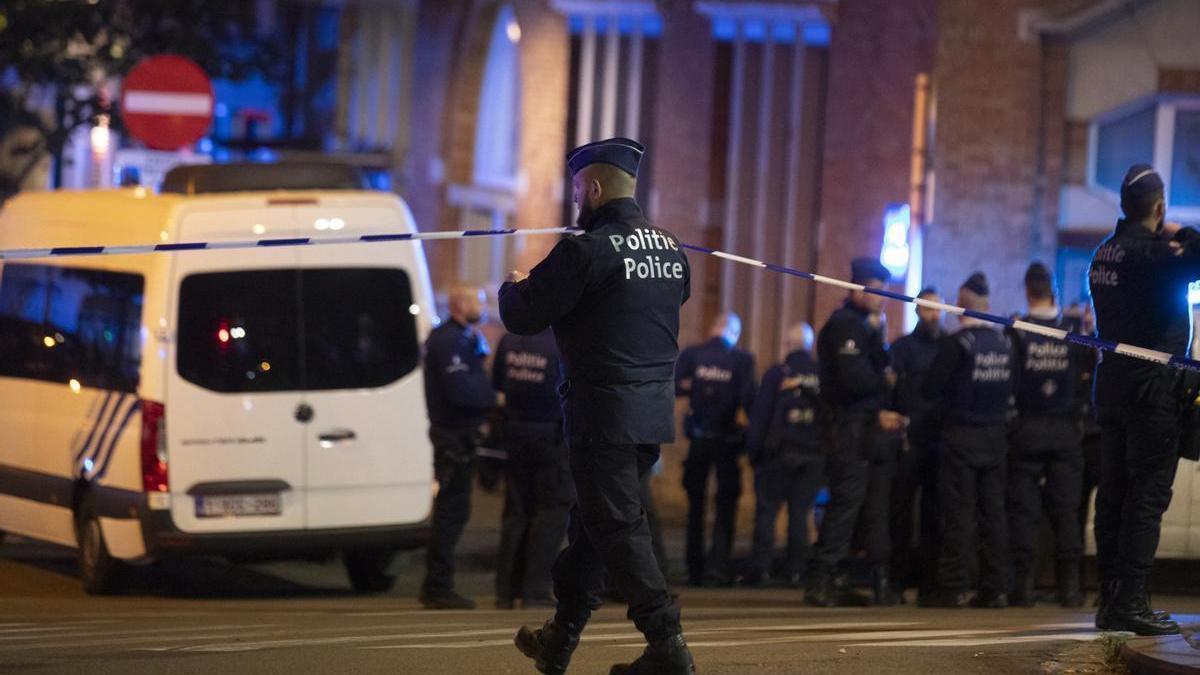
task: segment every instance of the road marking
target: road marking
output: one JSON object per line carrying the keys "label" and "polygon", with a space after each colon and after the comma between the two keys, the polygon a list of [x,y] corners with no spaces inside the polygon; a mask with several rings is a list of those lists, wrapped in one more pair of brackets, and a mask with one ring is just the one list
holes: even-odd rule
{"label": "road marking", "polygon": [[875,642],[848,644],[847,647],[966,647],[1014,644],[1055,641],[1092,641],[1103,634],[1094,631],[1085,633],[1074,632],[1068,633],[1051,633],[1036,635],[1018,635],[985,639],[974,639],[970,638],[958,639],[922,640]]}

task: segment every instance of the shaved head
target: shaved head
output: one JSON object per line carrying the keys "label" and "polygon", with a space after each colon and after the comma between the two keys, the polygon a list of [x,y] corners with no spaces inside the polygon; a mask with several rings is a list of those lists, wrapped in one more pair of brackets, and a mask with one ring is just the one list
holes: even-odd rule
{"label": "shaved head", "polygon": [[486,299],[483,289],[478,286],[462,283],[455,283],[448,292],[448,300],[451,317],[460,322],[467,325],[477,323],[482,319],[483,310]]}
{"label": "shaved head", "polygon": [[810,324],[806,322],[800,322],[790,327],[785,336],[785,347],[788,353],[799,351],[810,351],[813,349],[814,337],[814,332]]}
{"label": "shaved head", "polygon": [[742,323],[740,317],[735,313],[730,312],[719,316],[714,322],[710,330],[710,336],[723,338],[730,346],[736,345],[740,337],[742,329]]}

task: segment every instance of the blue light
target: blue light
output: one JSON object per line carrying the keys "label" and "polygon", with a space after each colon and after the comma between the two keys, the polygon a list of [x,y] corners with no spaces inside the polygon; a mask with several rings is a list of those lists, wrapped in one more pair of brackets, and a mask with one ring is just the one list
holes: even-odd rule
{"label": "blue light", "polygon": [[908,204],[891,204],[886,209],[884,215],[884,231],[883,244],[880,258],[882,263],[891,272],[894,277],[903,277],[906,273],[910,258],[910,251],[908,239],[908,234],[911,222],[911,211]]}
{"label": "blue light", "polygon": [[1194,281],[1189,284],[1188,289],[1188,303],[1193,306],[1200,305],[1200,281]]}

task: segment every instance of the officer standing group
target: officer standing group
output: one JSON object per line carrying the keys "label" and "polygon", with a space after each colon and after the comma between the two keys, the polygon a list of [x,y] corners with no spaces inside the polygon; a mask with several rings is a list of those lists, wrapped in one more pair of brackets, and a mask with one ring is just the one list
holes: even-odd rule
{"label": "officer standing group", "polygon": [[569,509],[574,500],[562,430],[562,417],[557,392],[560,381],[560,357],[551,332],[547,330],[529,336],[506,334],[499,342],[493,362],[493,386],[503,396],[503,446],[507,453],[505,468],[506,486],[496,578],[496,607],[502,609],[513,609],[519,598],[524,608],[553,606],[551,569],[566,533]]}
{"label": "officer standing group", "polygon": [[[1179,633],[1179,625],[1166,615],[1151,610],[1146,588],[1159,540],[1162,516],[1169,504],[1180,451],[1192,444],[1181,445],[1181,417],[1192,409],[1196,391],[1190,374],[1151,361],[1105,352],[1096,370],[1095,401],[1100,428],[1100,478],[1096,502],[1095,531],[1100,588],[1095,624],[1098,629],[1131,631],[1143,636]],[[1188,283],[1200,277],[1200,231],[1166,223],[1163,179],[1148,165],[1135,165],[1128,170],[1121,187],[1121,207],[1124,217],[1118,221],[1112,235],[1095,251],[1089,272],[1098,338],[1177,355],[1188,354],[1191,331],[1191,308],[1188,301]]]}
{"label": "officer standing group", "polygon": [[[687,397],[689,409],[684,419],[684,431],[689,440],[688,454],[684,464],[683,483],[688,499],[686,558],[689,585],[700,586],[707,580],[722,586],[732,583],[733,575],[730,569],[737,505],[741,490],[741,471],[738,461],[743,449],[744,433],[752,403],[754,383],[754,359],[750,353],[736,348],[741,331],[741,319],[733,313],[720,317],[714,324],[707,342],[686,349],[680,354],[675,372],[677,395]],[[704,548],[707,485],[713,468],[716,475],[715,519],[710,549],[706,558]]]}
{"label": "officer standing group", "polygon": [[633,198],[643,146],[629,139],[615,138],[579,147],[567,155],[582,235],[563,239],[528,275],[514,271],[500,290],[500,315],[508,331],[529,336],[551,328],[563,359],[564,380],[560,388],[570,466],[578,498],[571,514],[578,525],[567,548],[558,556],[553,572],[557,605],[554,616],[540,629],[521,627],[514,641],[543,673],[564,673],[592,611],[600,606],[605,568],[629,606],[628,615],[647,639],[647,648],[634,663],[614,666],[612,674],[687,674],[695,671],[681,628],[679,611],[652,552],[651,535],[641,500],[641,480],[659,458],[659,445],[674,440],[674,370],[677,357],[680,307],[690,296],[690,267],[676,237],[650,224]]}
{"label": "officer standing group", "polygon": [[484,366],[489,346],[480,332],[474,328],[483,318],[484,292],[478,287],[458,285],[449,292],[450,318],[431,332],[424,347],[424,386],[430,422],[429,435],[434,451],[434,470],[439,487],[432,510],[432,532],[426,558],[426,576],[420,592],[420,601],[428,609],[474,609],[475,602],[454,590],[455,549],[471,512],[471,492],[476,466],[476,451],[485,417],[496,406],[496,396]]}

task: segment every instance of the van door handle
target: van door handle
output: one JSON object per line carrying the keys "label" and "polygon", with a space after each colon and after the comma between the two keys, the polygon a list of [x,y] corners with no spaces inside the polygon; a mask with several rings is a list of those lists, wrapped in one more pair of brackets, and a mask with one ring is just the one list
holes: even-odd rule
{"label": "van door handle", "polygon": [[319,439],[321,446],[326,448],[331,447],[337,443],[355,440],[357,435],[353,430],[347,429],[333,429],[320,434]]}

